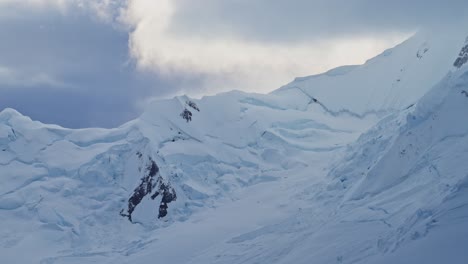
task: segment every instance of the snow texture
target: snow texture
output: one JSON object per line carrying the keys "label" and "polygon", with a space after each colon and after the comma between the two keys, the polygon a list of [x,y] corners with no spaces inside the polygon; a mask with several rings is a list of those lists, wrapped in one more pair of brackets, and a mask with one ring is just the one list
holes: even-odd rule
{"label": "snow texture", "polygon": [[234,91],[196,100],[183,96],[151,103],[141,117],[114,129],[68,129],[34,121],[11,109],[0,111],[0,238],[1,263],[39,263],[43,264],[76,263],[146,263],[157,262],[190,263],[464,263],[468,256],[465,246],[468,242],[468,124],[468,67],[466,63],[466,35],[459,32],[441,40],[437,34],[421,33],[359,66],[344,66],[319,75],[300,78],[269,94],[251,94]]}

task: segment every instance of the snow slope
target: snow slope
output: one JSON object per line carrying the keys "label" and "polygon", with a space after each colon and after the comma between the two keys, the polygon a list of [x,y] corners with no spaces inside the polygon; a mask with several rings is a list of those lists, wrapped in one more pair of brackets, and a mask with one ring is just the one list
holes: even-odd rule
{"label": "snow slope", "polygon": [[0,254],[4,263],[140,263],[154,261],[180,263],[331,263],[438,263],[436,256],[426,253],[437,248],[439,257],[456,263],[467,256],[461,246],[466,240],[466,164],[468,123],[463,122],[468,105],[468,80],[465,35],[458,32],[443,40],[424,32],[360,66],[342,67],[321,75],[300,78],[270,94],[249,94],[235,91],[194,100],[184,96],[152,103],[140,118],[114,129],[87,129],[73,130],[33,121],[11,109],[0,111],[0,221]]}
{"label": "snow slope", "polygon": [[[350,146],[345,157],[330,166],[332,170],[322,179],[311,180],[310,176],[321,172],[312,170],[294,175],[304,181],[284,188],[295,192],[288,201],[294,204],[288,213],[273,222],[231,237],[212,245],[209,249],[194,257],[187,263],[464,263],[468,256],[466,245],[468,241],[468,191],[467,187],[468,125],[465,121],[468,108],[468,67],[464,65],[455,68],[414,106],[384,119],[376,126],[360,137],[358,141]],[[149,258],[141,257],[136,260],[144,260]]]}
{"label": "snow slope", "polygon": [[337,112],[348,110],[360,115],[370,112],[378,112],[384,110],[396,110],[404,108],[414,103],[420,98],[434,85],[442,79],[453,65],[456,58],[466,38],[466,32],[456,27],[454,29],[446,28],[435,31],[422,31],[396,47],[387,50],[378,56],[367,61],[364,65],[354,66],[348,66],[337,68],[323,74],[306,77],[298,78],[293,82],[274,92],[280,94],[286,90],[299,89],[321,102],[331,110]]}

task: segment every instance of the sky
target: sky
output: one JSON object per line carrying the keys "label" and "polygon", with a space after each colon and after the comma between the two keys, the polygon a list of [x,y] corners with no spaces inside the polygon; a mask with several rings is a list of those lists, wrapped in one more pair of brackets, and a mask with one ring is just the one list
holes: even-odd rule
{"label": "sky", "polygon": [[151,100],[186,94],[197,97],[235,89],[250,92],[267,93],[291,81],[294,77],[316,74],[341,65],[359,64],[406,39],[419,29],[442,23],[456,23],[468,13],[468,0],[437,1],[433,0],[393,1],[373,0],[115,0],[0,0],[0,110],[9,107],[42,122],[53,123],[72,128],[91,127],[115,127],[138,116]]}

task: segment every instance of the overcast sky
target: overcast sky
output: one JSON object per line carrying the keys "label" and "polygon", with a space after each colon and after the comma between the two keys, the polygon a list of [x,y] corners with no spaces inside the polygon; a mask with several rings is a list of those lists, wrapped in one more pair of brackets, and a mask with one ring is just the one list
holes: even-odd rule
{"label": "overcast sky", "polygon": [[290,81],[296,76],[315,74],[343,64],[359,64],[405,39],[422,27],[443,23],[456,23],[468,13],[468,0],[437,1],[429,0],[254,0],[0,0],[0,110],[9,106],[37,120],[69,127],[113,127],[138,116],[151,98],[162,98],[185,94],[197,97],[233,89],[255,92],[268,92]]}

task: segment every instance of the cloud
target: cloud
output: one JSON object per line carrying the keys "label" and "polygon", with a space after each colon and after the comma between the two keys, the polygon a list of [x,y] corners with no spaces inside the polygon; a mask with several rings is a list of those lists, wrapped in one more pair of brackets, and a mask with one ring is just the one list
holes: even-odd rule
{"label": "cloud", "polygon": [[45,122],[56,123],[69,127],[86,127],[90,126],[113,127],[138,116],[141,111],[139,102],[155,94],[164,95],[174,90],[178,82],[159,78],[157,74],[148,75],[137,71],[128,55],[128,32],[117,25],[104,20],[97,16],[93,10],[79,6],[67,1],[66,7],[52,3],[42,6],[10,3],[8,8],[0,7],[0,23],[0,35],[3,36],[0,42],[0,110],[6,107],[12,107],[33,118]]}
{"label": "cloud", "polygon": [[[242,29],[250,24],[253,28],[265,18],[264,24],[272,23],[273,28],[278,25],[273,14],[268,17],[262,17],[262,12],[275,5],[269,1],[199,1],[143,0],[130,1],[123,20],[134,28],[130,35],[131,54],[137,61],[141,69],[156,71],[168,75],[175,73],[197,76],[205,76],[205,83],[201,93],[211,93],[222,90],[235,89],[266,92],[278,87],[296,76],[317,73],[339,65],[360,63],[409,36],[409,32],[394,32],[376,36],[362,34],[354,37],[336,35],[332,38],[307,40],[303,39],[294,42],[276,41],[265,41],[261,38],[249,37],[249,31]],[[239,20],[227,25],[221,26],[232,14],[239,15]],[[295,13],[288,13],[282,17],[292,20],[297,18]],[[281,38],[285,29],[278,28],[278,32],[274,33],[275,38]],[[241,33],[236,34],[236,27],[241,28]],[[235,9],[236,4],[246,7]],[[256,21],[254,14],[261,15]],[[252,20],[246,17],[251,12]],[[238,22],[245,18],[248,22]]]}
{"label": "cloud", "polygon": [[171,31],[183,35],[195,34],[210,38],[228,35],[250,40],[269,42],[285,42],[294,43],[300,41],[314,41],[318,39],[341,37],[353,37],[357,35],[361,35],[381,37],[390,32],[410,32],[434,23],[461,22],[460,18],[466,17],[468,9],[468,1],[462,0],[443,1],[439,0],[391,0],[352,0],[348,1],[338,0],[258,0],[254,1],[246,0],[203,0],[199,1],[183,0],[174,0],[176,7],[172,19]]}
{"label": "cloud", "polygon": [[42,121],[62,124],[69,127],[101,126],[112,127],[137,116],[148,99],[155,97],[167,97],[182,93],[198,96],[234,89],[256,92],[271,91],[298,76],[314,74],[345,64],[358,64],[405,39],[422,25],[426,26],[434,21],[457,23],[467,14],[467,2],[460,0],[447,2],[431,0],[396,1],[370,0],[282,0],[81,0],[0,0],[0,108],[11,107]]}
{"label": "cloud", "polygon": [[52,6],[61,8],[65,8],[67,4],[73,1],[73,0],[21,0],[22,1],[14,0],[0,0],[0,5],[7,6],[5,5],[15,6],[19,6],[17,5],[24,6],[43,7]]}

